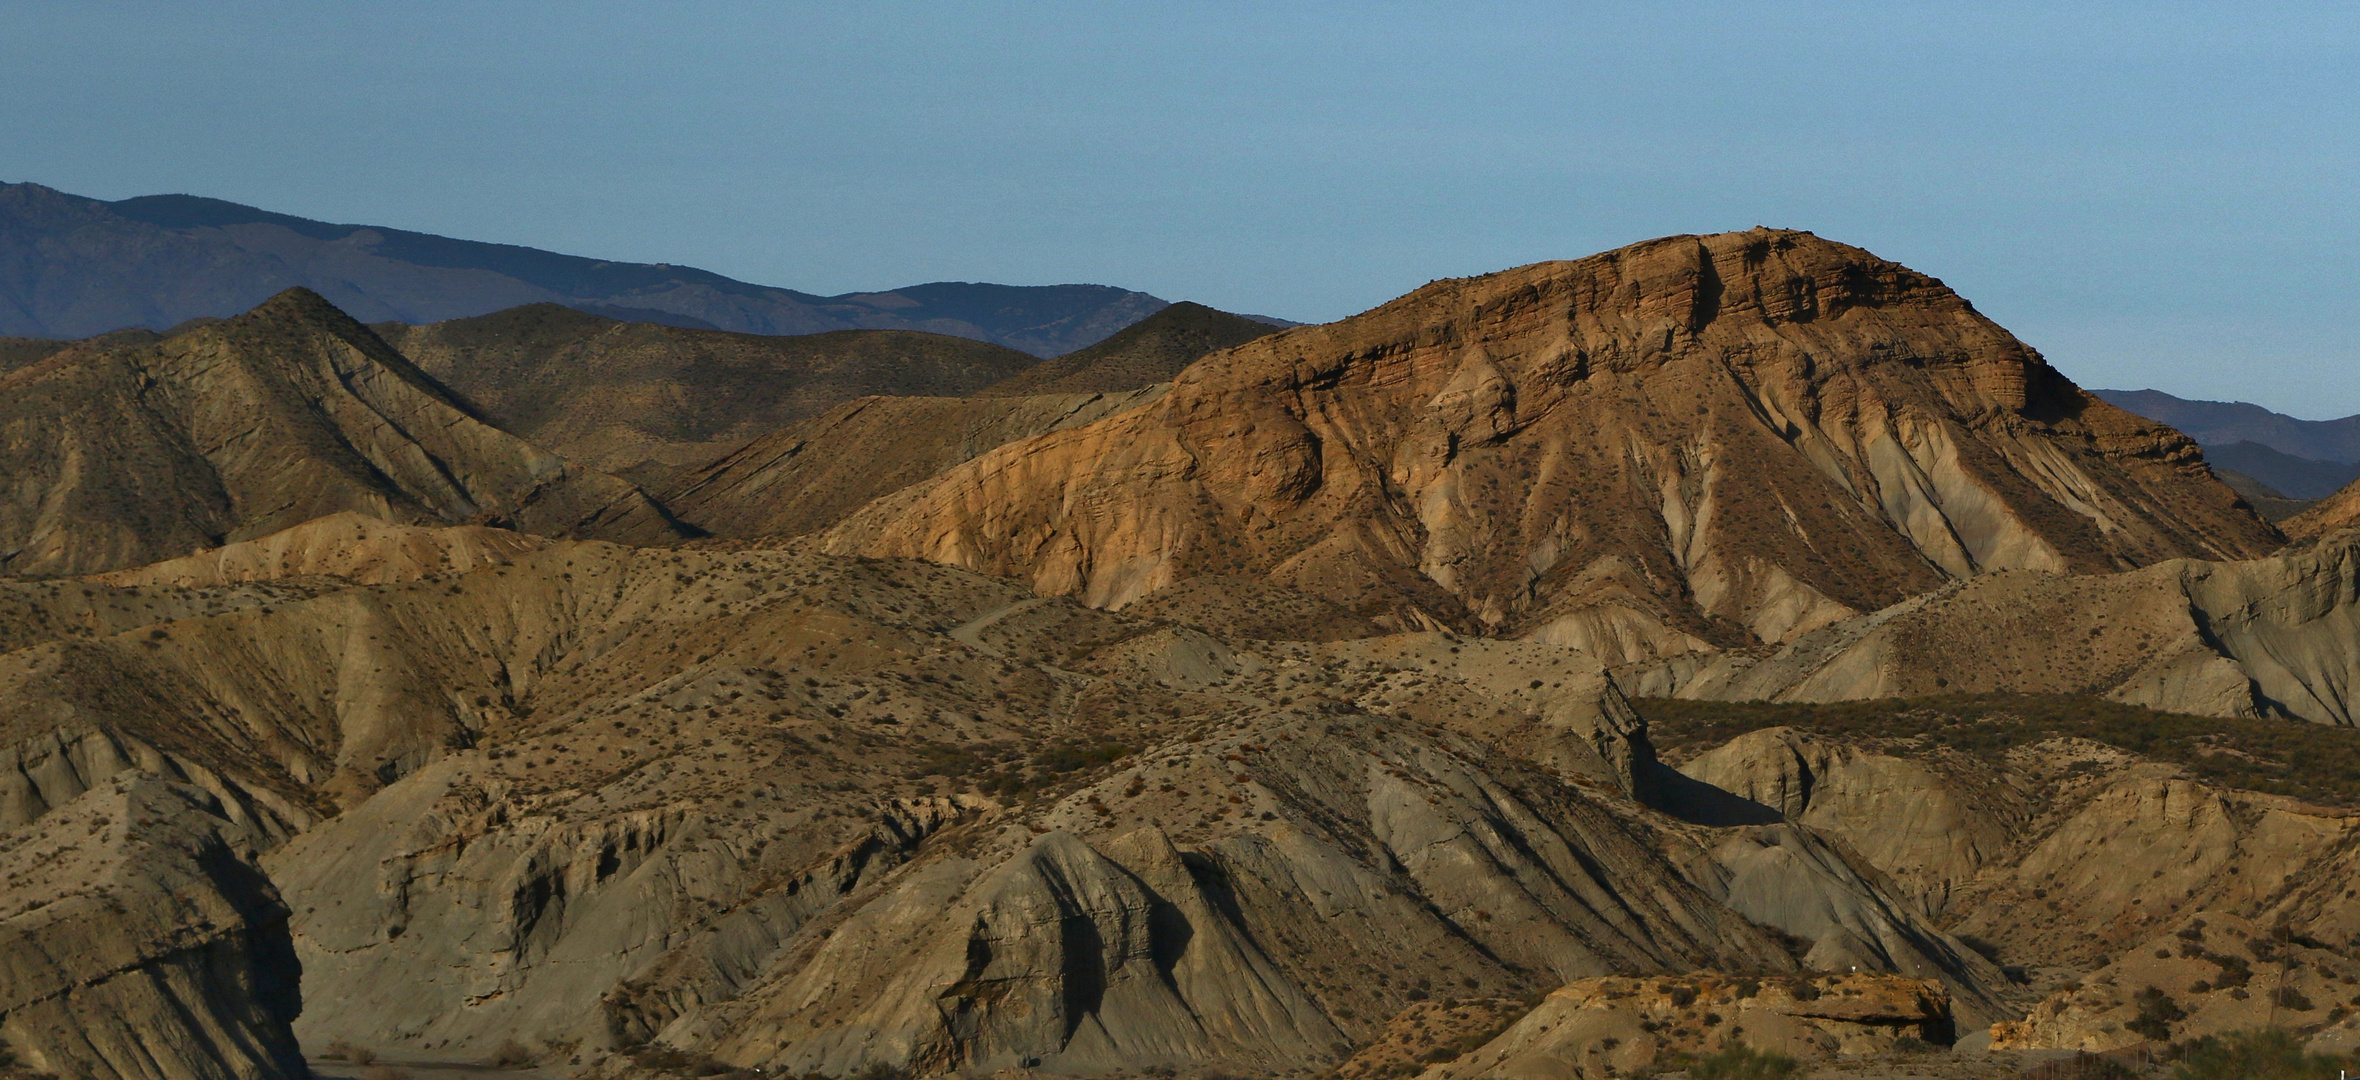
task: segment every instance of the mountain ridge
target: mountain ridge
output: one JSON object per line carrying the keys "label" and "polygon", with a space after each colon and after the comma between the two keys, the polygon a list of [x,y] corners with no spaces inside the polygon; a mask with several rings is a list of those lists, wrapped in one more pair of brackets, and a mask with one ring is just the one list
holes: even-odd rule
{"label": "mountain ridge", "polygon": [[475,408],[315,292],[292,287],[242,315],[149,343],[112,347],[75,345],[0,377],[0,468],[14,483],[0,498],[0,566],[12,573],[83,573],[119,569],[269,533],[337,511],[354,510],[403,523],[496,522],[558,535],[592,534],[652,543],[689,535],[638,488],[616,477],[580,467],[494,427]]}
{"label": "mountain ridge", "polygon": [[1195,362],[1157,402],[1095,423],[1012,443],[866,508],[825,535],[829,551],[928,558],[1032,581],[1037,590],[1116,608],[1187,577],[1248,571],[1397,622],[1540,637],[1586,649],[1610,662],[1789,638],[1991,567],[2112,569],[2184,556],[2254,557],[2282,540],[2209,472],[2187,437],[2091,398],[1936,279],[1804,232],[1759,231],[1650,241],[1596,256],[1435,283],[1355,318],[1266,336]]}
{"label": "mountain ridge", "polygon": [[484,314],[536,301],[649,311],[733,331],[779,335],[865,328],[909,329],[987,340],[1039,356],[1053,356],[1094,343],[1166,305],[1149,294],[1096,285],[1012,286],[937,281],[898,289],[827,296],[742,282],[692,267],[610,261],[383,227],[326,223],[199,196],[160,195],[105,202],[24,183],[0,185],[0,335],[75,339],[137,325],[162,331],[192,318],[232,316],[293,285],[309,286],[366,322],[428,323]]}

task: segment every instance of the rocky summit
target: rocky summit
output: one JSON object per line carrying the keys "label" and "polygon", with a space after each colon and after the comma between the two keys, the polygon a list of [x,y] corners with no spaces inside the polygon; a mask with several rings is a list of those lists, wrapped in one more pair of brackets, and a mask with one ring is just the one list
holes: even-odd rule
{"label": "rocky summit", "polygon": [[0,348],[0,1073],[151,1080],[323,1076],[823,1077],[1488,1078],[2139,1075],[2258,1027],[2326,1056],[2359,1051],[2360,737],[2354,736],[2360,540],[2332,498],[2280,529],[2216,476],[2196,442],[2089,395],[1935,279],[1808,232],[1686,236],[1430,286],[1341,323],[1287,328],[1185,304],[1055,359],[894,328],[766,338],[538,304],[458,322],[365,325],[300,288],[226,320]]}
{"label": "rocky summit", "polygon": [[1359,317],[1265,337],[1193,364],[1153,406],[1007,446],[871,504],[827,534],[829,551],[925,558],[1025,580],[1037,590],[1116,608],[1192,576],[1241,572],[1330,598],[1402,628],[1449,628],[1549,641],[1618,663],[1792,639],[1989,570],[2118,571],[2177,557],[2246,558],[2269,553],[2279,536],[2208,472],[2192,441],[2085,394],[1937,280],[1806,233],[1761,231],[1660,240],[1588,259],[1437,283]]}

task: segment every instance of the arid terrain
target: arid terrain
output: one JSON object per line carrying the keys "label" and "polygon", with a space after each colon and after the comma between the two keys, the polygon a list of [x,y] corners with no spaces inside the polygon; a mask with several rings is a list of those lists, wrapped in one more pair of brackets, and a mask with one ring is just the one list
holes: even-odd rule
{"label": "arid terrain", "polygon": [[1759,1050],[1823,1078],[2156,1075],[2204,1036],[2280,1027],[2322,1054],[2360,1052],[2360,495],[2351,487],[2273,525],[2182,432],[2089,394],[1936,278],[1806,232],[1691,235],[1429,285],[1354,318],[1300,328],[1161,301],[1054,357],[901,325],[768,337],[540,303],[454,321],[364,323],[307,288],[195,325],[0,346],[0,1075],[180,1080],[1016,1076],[1570,1080],[1714,1073],[1716,1056]]}

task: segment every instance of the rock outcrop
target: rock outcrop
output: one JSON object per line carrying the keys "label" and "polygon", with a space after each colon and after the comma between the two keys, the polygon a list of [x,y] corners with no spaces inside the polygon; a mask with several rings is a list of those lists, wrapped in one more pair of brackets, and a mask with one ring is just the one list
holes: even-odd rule
{"label": "rock outcrop", "polygon": [[35,826],[0,835],[0,1034],[23,1068],[95,1080],[299,1080],[309,1075],[290,1027],[302,1005],[286,907],[254,862],[253,839],[203,790],[126,773],[78,797]]}
{"label": "rock outcrop", "polygon": [[1731,1042],[1804,1059],[1889,1052],[1908,1039],[1928,1046],[1949,1044],[1953,1037],[1948,1000],[1939,984],[1888,975],[1753,977],[1698,975],[1580,980],[1551,993],[1527,1015],[1483,1047],[1423,1072],[1422,1080],[1602,1080],[1670,1067],[1678,1055],[1703,1055]]}
{"label": "rock outcrop", "polygon": [[2319,723],[2353,725],[2352,688],[2360,685],[2360,534],[2277,557],[2236,562],[2177,560],[2122,574],[2069,576],[2026,571],[1990,574],[1812,633],[1769,655],[1736,652],[1701,663],[1671,663],[1624,673],[1628,687],[1706,700],[1838,701],[1953,693],[2034,692],[2083,694],[2199,715],[2292,717]]}
{"label": "rock outcrop", "polygon": [[2193,442],[2086,395],[1938,281],[1808,233],[1760,231],[1659,240],[1581,260],[1436,283],[1359,317],[1267,336],[1193,364],[1160,401],[1086,426],[1018,441],[872,504],[826,534],[828,551],[925,558],[1027,581],[1038,591],[1116,608],[1190,576],[1246,573],[1329,598],[1402,626],[1454,626],[1555,642],[1616,662],[1758,642],[1782,642],[1977,573],[2007,569],[2109,571],[2186,556],[2249,558],[2276,546],[2278,536],[2208,473]]}
{"label": "rock outcrop", "polygon": [[244,315],[142,347],[68,349],[0,378],[0,472],[12,480],[0,507],[0,570],[18,574],[83,573],[139,565],[272,533],[338,511],[352,510],[403,523],[503,522],[527,531],[651,541],[683,535],[652,501],[625,481],[576,466],[481,422],[372,333],[310,292],[292,290]]}

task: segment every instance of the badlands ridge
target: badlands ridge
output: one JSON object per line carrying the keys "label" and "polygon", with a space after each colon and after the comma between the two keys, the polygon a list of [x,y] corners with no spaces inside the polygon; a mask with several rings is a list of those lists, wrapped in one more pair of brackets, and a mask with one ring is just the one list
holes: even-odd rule
{"label": "badlands ridge", "polygon": [[2350,738],[2360,591],[2349,491],[2276,528],[2215,477],[2191,440],[2091,397],[1935,279],[1804,232],[1687,236],[1431,286],[1341,323],[1284,330],[1178,304],[1099,345],[1036,365],[994,346],[886,329],[780,339],[628,324],[545,306],[434,326],[364,326],[307,291],[189,330],[18,349],[0,390],[0,1032],[15,1068],[70,1076],[263,1080],[386,1061],[522,1063],[593,1076],[1054,1074],[1581,1078],[1646,1074],[1737,1041],[1865,1075],[2015,1075],[2031,1051],[2119,1051],[2274,1023],[2336,1053],[2356,1047],[2360,757]]}

